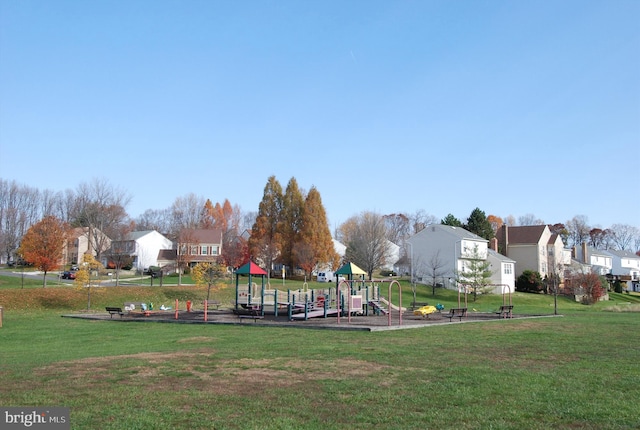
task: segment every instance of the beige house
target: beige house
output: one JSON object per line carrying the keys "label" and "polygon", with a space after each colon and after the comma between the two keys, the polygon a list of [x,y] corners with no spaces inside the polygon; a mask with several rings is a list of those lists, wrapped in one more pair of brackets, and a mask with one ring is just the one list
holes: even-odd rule
{"label": "beige house", "polygon": [[[79,264],[84,254],[89,253],[96,258],[98,253],[95,246],[96,240],[101,245],[100,254],[104,254],[111,247],[111,239],[97,229],[93,229],[93,233],[90,233],[89,227],[81,227],[72,229],[63,249],[63,264]],[[106,264],[106,261],[100,261],[102,264]],[[104,260],[104,255],[100,258]]]}
{"label": "beige house", "polygon": [[561,237],[552,233],[547,225],[523,226],[511,226],[503,225],[497,232],[498,251],[516,262],[515,269],[515,278],[519,276],[526,270],[537,271],[543,278],[553,273],[562,275],[564,266],[571,263],[571,252],[565,249]]}

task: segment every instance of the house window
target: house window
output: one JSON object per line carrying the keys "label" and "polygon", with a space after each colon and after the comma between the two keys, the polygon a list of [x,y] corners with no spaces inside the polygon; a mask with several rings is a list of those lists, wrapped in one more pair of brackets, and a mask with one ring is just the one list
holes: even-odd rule
{"label": "house window", "polygon": [[190,249],[190,255],[198,255],[198,247],[196,246],[191,246]]}
{"label": "house window", "polygon": [[512,274],[512,265],[509,263],[505,264],[504,265],[504,274]]}
{"label": "house window", "polygon": [[547,273],[547,263],[543,262],[541,266],[541,272],[543,273]]}
{"label": "house window", "polygon": [[206,255],[208,254],[207,250],[208,252],[208,247],[206,246],[201,246],[201,255]]}
{"label": "house window", "polygon": [[212,255],[218,255],[219,253],[219,247],[217,246],[213,246],[212,249]]}

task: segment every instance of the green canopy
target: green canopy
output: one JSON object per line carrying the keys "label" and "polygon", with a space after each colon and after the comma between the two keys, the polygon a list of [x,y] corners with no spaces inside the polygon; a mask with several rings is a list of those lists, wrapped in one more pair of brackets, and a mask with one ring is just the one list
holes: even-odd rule
{"label": "green canopy", "polygon": [[237,274],[260,275],[266,276],[267,275],[266,271],[261,268],[251,261],[249,261],[249,262],[237,269],[235,273]]}
{"label": "green canopy", "polygon": [[347,263],[335,272],[336,275],[349,275],[350,280],[353,275],[366,275],[367,273],[356,265],[352,263]]}

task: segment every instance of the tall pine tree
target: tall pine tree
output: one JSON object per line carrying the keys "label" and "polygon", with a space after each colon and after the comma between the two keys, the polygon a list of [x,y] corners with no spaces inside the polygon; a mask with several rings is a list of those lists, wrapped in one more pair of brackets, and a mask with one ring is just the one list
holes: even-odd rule
{"label": "tall pine tree", "polygon": [[466,229],[475,234],[485,239],[489,240],[495,236],[494,231],[484,212],[478,208],[475,208],[472,212],[467,220]]}

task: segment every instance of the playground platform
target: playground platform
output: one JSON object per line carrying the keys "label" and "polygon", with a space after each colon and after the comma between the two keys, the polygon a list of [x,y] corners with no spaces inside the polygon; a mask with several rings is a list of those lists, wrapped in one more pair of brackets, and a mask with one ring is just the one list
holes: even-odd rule
{"label": "playground platform", "polygon": [[352,316],[349,321],[348,316],[341,316],[338,321],[337,316],[321,317],[290,321],[286,315],[280,316],[266,315],[262,318],[254,320],[248,319],[241,319],[230,310],[222,309],[207,312],[207,322],[202,311],[179,311],[176,320],[176,312],[171,310],[153,313],[146,315],[141,313],[125,314],[121,317],[112,317],[108,312],[82,313],[66,314],[61,317],[97,320],[102,320],[117,323],[165,323],[188,324],[237,325],[250,327],[280,327],[356,331],[378,331],[397,330],[483,322],[503,323],[515,319],[549,317],[555,315],[525,315],[513,314],[511,318],[501,318],[494,313],[468,312],[464,318],[451,321],[444,313],[435,313],[426,318],[414,315],[411,311],[407,311],[402,314],[402,325],[398,312],[394,312],[390,323],[387,315]]}

